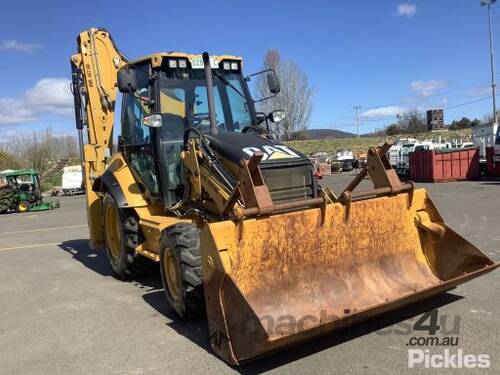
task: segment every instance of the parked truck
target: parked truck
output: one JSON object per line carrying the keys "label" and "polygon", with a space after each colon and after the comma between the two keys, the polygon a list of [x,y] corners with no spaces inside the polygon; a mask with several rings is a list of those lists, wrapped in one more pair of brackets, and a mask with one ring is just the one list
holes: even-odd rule
{"label": "parked truck", "polygon": [[83,193],[83,185],[82,170],[81,165],[70,166],[64,167],[63,171],[62,178],[61,188],[64,195],[72,195],[80,193]]}
{"label": "parked truck", "polygon": [[480,165],[482,173],[486,173],[487,169],[487,155],[486,148],[494,147],[495,143],[495,139],[498,129],[498,124],[487,123],[487,124],[478,125],[472,128],[472,141],[474,146],[479,148]]}

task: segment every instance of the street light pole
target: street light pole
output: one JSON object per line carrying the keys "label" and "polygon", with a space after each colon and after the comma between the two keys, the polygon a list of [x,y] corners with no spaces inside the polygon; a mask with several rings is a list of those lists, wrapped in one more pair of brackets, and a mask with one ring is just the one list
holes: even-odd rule
{"label": "street light pole", "polygon": [[496,0],[481,0],[480,2],[482,6],[487,5],[488,9],[488,14],[489,36],[490,54],[491,76],[492,97],[493,113],[493,124],[498,124],[497,114],[496,109],[496,84],[495,77],[494,56],[493,37],[492,33],[491,4],[495,4]]}
{"label": "street light pole", "polygon": [[359,129],[359,109],[361,109],[361,105],[354,105],[353,108],[355,110],[356,116],[356,120],[357,136],[358,140],[360,138]]}

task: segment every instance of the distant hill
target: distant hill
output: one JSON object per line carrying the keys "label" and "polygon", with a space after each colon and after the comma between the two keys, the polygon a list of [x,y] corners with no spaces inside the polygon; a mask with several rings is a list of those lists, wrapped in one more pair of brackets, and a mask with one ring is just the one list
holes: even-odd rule
{"label": "distant hill", "polygon": [[[366,153],[369,147],[380,145],[390,139],[394,139],[396,137],[380,136],[368,137],[362,136],[358,140],[353,134],[348,138],[340,138],[336,139],[330,138],[323,139],[292,141],[286,143],[294,149],[299,151],[307,155],[314,152],[325,152],[332,153],[341,148],[352,150],[355,155],[362,153]],[[471,133],[470,128],[458,131],[443,131],[437,134],[428,132],[417,134],[403,135],[406,137],[412,137],[423,140],[431,137],[435,139],[440,136],[447,140],[456,139],[470,139]]]}
{"label": "distant hill", "polygon": [[356,136],[352,133],[342,131],[333,129],[309,129],[304,132],[305,134],[305,138],[309,140],[324,139],[330,139],[351,138]]}

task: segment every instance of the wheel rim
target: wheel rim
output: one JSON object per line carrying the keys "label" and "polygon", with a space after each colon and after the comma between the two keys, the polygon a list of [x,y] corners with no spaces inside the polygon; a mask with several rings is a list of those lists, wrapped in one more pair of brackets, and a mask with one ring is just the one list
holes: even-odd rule
{"label": "wheel rim", "polygon": [[18,208],[20,212],[26,212],[27,210],[27,204],[25,202],[21,202],[21,204],[20,202]]}
{"label": "wheel rim", "polygon": [[110,204],[106,206],[105,215],[105,226],[106,232],[107,246],[111,255],[114,259],[118,258],[120,254],[121,240],[121,231],[117,209],[112,205]]}
{"label": "wheel rim", "polygon": [[167,286],[169,293],[173,300],[177,301],[180,297],[180,290],[181,290],[179,281],[178,266],[175,257],[169,249],[166,249],[165,253],[164,264],[164,273],[166,281]]}

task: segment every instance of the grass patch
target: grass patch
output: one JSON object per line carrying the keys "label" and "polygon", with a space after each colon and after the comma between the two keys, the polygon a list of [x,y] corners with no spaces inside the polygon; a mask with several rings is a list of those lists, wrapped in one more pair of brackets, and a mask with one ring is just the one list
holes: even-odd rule
{"label": "grass patch", "polygon": [[53,174],[49,177],[45,178],[43,182],[41,184],[41,188],[42,192],[50,191],[55,187],[60,185],[61,187],[63,170],[61,169]]}
{"label": "grass patch", "polygon": [[[62,185],[62,178],[63,170],[64,166],[57,170],[51,173],[47,176],[41,181],[41,188],[42,192],[51,191],[54,187]],[[80,160],[76,158],[72,158],[65,164],[70,165],[80,165]],[[58,163],[56,161],[52,163]]]}
{"label": "grass patch", "polygon": [[407,138],[410,137],[416,138],[420,140],[431,139],[437,139],[440,137],[448,141],[462,139],[465,141],[470,139],[471,135],[471,129],[466,129],[462,130],[450,131],[448,130],[438,131],[430,133],[425,133],[394,136],[392,137],[363,137],[359,139],[355,138],[328,139],[308,140],[285,142],[293,148],[307,155],[313,152],[323,151],[334,154],[337,149],[343,148],[352,150],[355,156],[361,153],[366,153],[369,147],[380,145],[387,141],[393,140],[403,137]]}

